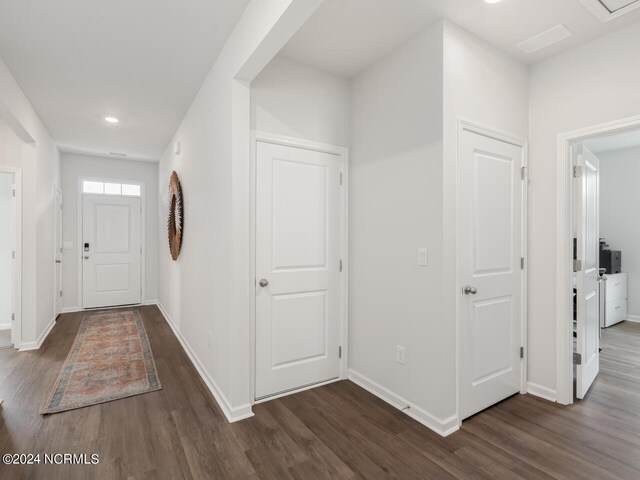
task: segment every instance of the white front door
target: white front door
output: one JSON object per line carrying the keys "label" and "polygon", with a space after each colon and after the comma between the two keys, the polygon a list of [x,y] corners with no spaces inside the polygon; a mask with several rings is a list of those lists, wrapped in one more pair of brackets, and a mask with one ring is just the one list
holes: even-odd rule
{"label": "white front door", "polygon": [[85,195],[83,199],[83,236],[81,248],[83,267],[83,308],[93,308],[141,303],[141,259],[142,255],[141,232],[141,198],[115,197],[103,195]]}
{"label": "white front door", "polygon": [[460,389],[459,396],[460,418],[464,419],[520,391],[522,374],[520,357],[522,320],[521,302],[522,276],[521,264],[522,250],[522,203],[523,181],[520,176],[523,163],[523,147],[500,141],[465,129],[461,131],[459,158],[460,292],[460,323],[459,327],[460,369]]}
{"label": "white front door", "polygon": [[256,269],[256,399],[262,398],[339,377],[340,275],[341,230],[340,225],[342,207],[340,185],[341,160],[339,156],[291,147],[257,142]]}
{"label": "white front door", "polygon": [[54,293],[55,297],[54,316],[58,316],[61,312],[62,308],[62,240],[62,193],[56,189],[55,196],[55,225],[54,250],[55,272],[55,284]]}
{"label": "white front door", "polygon": [[576,246],[578,263],[575,267],[576,273],[576,304],[577,310],[576,351],[579,355],[576,368],[576,397],[582,400],[599,372],[599,287],[598,283],[599,273],[599,160],[586,147],[576,146],[573,151],[575,169],[574,180],[576,199],[575,218],[577,238]]}

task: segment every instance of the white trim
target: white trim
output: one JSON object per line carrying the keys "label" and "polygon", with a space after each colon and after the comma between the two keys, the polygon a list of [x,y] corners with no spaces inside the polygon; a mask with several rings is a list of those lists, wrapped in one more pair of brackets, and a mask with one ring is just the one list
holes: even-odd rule
{"label": "white trim", "polygon": [[12,327],[11,340],[14,348],[20,348],[22,345],[22,250],[22,168],[0,166],[0,173],[6,173],[13,174],[13,183],[15,191],[12,225],[13,229],[15,258],[12,265],[12,311],[14,318]]}
{"label": "white trim", "polygon": [[554,390],[531,382],[527,382],[527,393],[544,399],[552,402],[556,402],[557,398],[557,392]]}
{"label": "white trim", "polygon": [[[338,380],[347,379],[349,375],[348,366],[348,276],[349,269],[348,254],[348,235],[349,225],[348,221],[349,201],[349,148],[259,131],[251,131],[251,141],[250,218],[251,225],[250,242],[251,267],[249,282],[251,295],[250,320],[250,339],[251,343],[250,356],[250,396],[252,403],[256,404],[255,395],[256,373],[255,359],[256,341],[256,308],[255,304],[256,294],[256,231],[257,143],[260,142],[309,150],[334,155],[342,158],[342,163],[341,216],[341,257],[343,264],[340,289],[341,293],[340,304],[340,344],[342,348],[342,356],[340,360]],[[296,393],[297,389],[284,394]],[[272,395],[269,399],[276,398]]]}
{"label": "white trim", "polygon": [[[146,296],[146,187],[146,182],[141,180],[78,176],[77,194],[78,200],[77,206],[78,218],[77,244],[78,266],[78,296],[77,301],[84,309],[83,296],[83,264],[82,260],[83,254],[83,214],[84,204],[83,200],[84,196],[91,196],[111,198],[137,198],[141,200],[141,245],[142,249],[141,258],[141,291],[140,298],[143,303]],[[112,183],[121,183],[135,185],[140,185],[141,189],[140,196],[112,195],[83,193],[83,181],[92,181]],[[109,307],[99,307],[102,308],[111,308]]]}
{"label": "white trim", "polygon": [[338,382],[344,380],[340,378],[335,378],[328,380],[324,381],[315,383],[291,390],[270,396],[261,398],[254,401],[254,405],[270,401],[276,399],[284,397],[290,395],[299,393],[304,391],[323,386]]}
{"label": "white trim", "polygon": [[158,305],[158,299],[147,299],[149,300],[145,300],[143,304],[146,305]]}
{"label": "white trim", "polygon": [[19,351],[25,351],[36,350],[40,348],[55,325],[56,323],[56,318],[54,317],[50,322],[42,333],[39,337],[37,341],[31,342],[25,342],[20,345]]}
{"label": "white trim", "polygon": [[8,330],[12,328],[12,323],[10,322],[6,323],[1,323],[0,326],[0,330]]}
{"label": "white trim", "polygon": [[454,294],[456,299],[455,308],[455,316],[456,406],[456,418],[459,419],[460,411],[460,372],[461,359],[460,336],[461,314],[459,288],[461,284],[461,264],[459,260],[461,256],[460,225],[460,194],[459,177],[460,143],[463,131],[467,131],[519,147],[522,153],[521,166],[525,167],[526,173],[522,186],[521,199],[521,255],[524,259],[524,267],[521,271],[521,345],[524,349],[524,357],[520,363],[520,393],[525,394],[527,390],[528,340],[527,334],[528,326],[528,286],[527,282],[528,262],[528,245],[527,241],[528,227],[528,143],[525,139],[478,124],[459,117],[457,121],[457,131],[455,165],[455,181],[456,195],[455,216],[456,240],[455,244],[456,258],[455,274],[456,278]]}
{"label": "white trim", "polygon": [[460,424],[457,414],[445,419],[441,419],[421,408],[367,377],[349,368],[348,379],[377,397],[391,405],[425,426],[442,436],[447,436],[459,429]]}
{"label": "white trim", "polygon": [[640,323],[640,316],[636,315],[632,315],[628,314],[625,320],[628,321],[632,322],[636,322]]}
{"label": "white trim", "polygon": [[160,302],[157,306],[194,366],[196,370],[214,397],[220,408],[229,422],[233,423],[253,416],[252,407],[249,403],[233,407],[222,391],[208,373],[195,354],[188,342],[182,335],[171,317]]}
{"label": "white trim", "polygon": [[75,306],[71,307],[63,307],[61,311],[62,314],[78,312],[84,310],[80,307],[78,306]]}
{"label": "white trim", "polygon": [[572,257],[572,182],[570,145],[590,138],[615,134],[640,128],[640,115],[610,122],[564,133],[557,135],[556,196],[556,339],[556,379],[557,403],[568,405],[573,403],[573,356],[572,312],[573,305],[572,294],[572,269],[571,265]]}
{"label": "white trim", "polygon": [[605,23],[630,13],[640,7],[640,2],[635,2],[617,10],[612,13],[602,4],[600,0],[580,0],[583,5],[602,22]]}
{"label": "white trim", "polygon": [[[54,261],[55,263],[59,257],[63,261],[63,247],[64,243],[62,230],[63,226],[63,213],[60,211],[60,231],[58,231],[57,217],[58,213],[58,198],[60,201],[59,207],[62,211],[63,205],[63,197],[62,192],[58,186],[54,185],[54,229],[54,237],[53,242],[54,248]],[[63,267],[61,263],[59,267],[59,275],[56,274],[58,268],[58,264],[54,263],[54,298],[53,296],[54,304],[53,306],[54,318],[62,312],[62,307],[63,299],[59,293],[62,289]],[[59,247],[60,251],[57,248],[57,238],[60,237],[61,242]],[[60,306],[60,311],[57,310],[58,303]]]}

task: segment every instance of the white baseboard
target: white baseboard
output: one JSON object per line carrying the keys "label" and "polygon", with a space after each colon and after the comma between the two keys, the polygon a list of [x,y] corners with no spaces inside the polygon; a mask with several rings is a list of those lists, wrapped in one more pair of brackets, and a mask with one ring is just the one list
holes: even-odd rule
{"label": "white baseboard", "polygon": [[12,323],[10,322],[6,323],[0,323],[0,330],[10,330],[12,327]]}
{"label": "white baseboard", "polygon": [[47,337],[55,325],[56,318],[53,318],[43,332],[42,332],[37,341],[33,342],[22,342],[20,346],[19,351],[25,351],[36,350],[40,348]]}
{"label": "white baseboard", "polygon": [[158,305],[158,299],[149,299],[144,301],[144,305]]}
{"label": "white baseboard", "polygon": [[209,375],[193,351],[190,345],[177,328],[173,320],[159,301],[157,305],[162,314],[171,328],[199,374],[207,386],[230,423],[245,419],[253,416],[252,408],[250,403],[233,407],[215,381]]}
{"label": "white baseboard", "polygon": [[73,313],[78,312],[82,310],[82,308],[77,306],[72,306],[74,307],[63,307],[61,311],[62,314],[69,313]]}
{"label": "white baseboard", "polygon": [[557,401],[557,391],[531,382],[527,382],[527,393],[544,399],[553,402]]}
{"label": "white baseboard", "polygon": [[640,323],[640,316],[636,315],[630,315],[628,314],[626,319],[627,321]]}
{"label": "white baseboard", "polygon": [[459,429],[460,423],[456,414],[445,419],[440,419],[372,380],[350,368],[348,379],[384,401],[388,403],[435,432],[443,436],[447,436]]}

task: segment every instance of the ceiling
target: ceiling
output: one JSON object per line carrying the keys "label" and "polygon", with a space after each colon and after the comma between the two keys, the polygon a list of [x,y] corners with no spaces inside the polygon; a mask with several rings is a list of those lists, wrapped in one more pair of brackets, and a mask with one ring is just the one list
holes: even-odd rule
{"label": "ceiling", "polygon": [[[633,11],[628,14],[605,23],[599,21],[580,0],[504,0],[496,4],[488,4],[481,0],[326,0],[316,13],[288,44],[282,53],[289,58],[350,79],[413,37],[440,18],[448,19],[495,46],[527,63],[534,63],[632,23],[640,20],[640,10]],[[574,36],[529,55],[516,48],[517,44],[551,28],[562,23],[572,32]]]}
{"label": "ceiling", "polygon": [[635,148],[640,147],[640,130],[634,130],[614,135],[599,137],[587,140],[582,143],[595,154],[612,151],[629,148]]}
{"label": "ceiling", "polygon": [[[249,0],[0,0],[0,56],[16,79],[61,150],[103,155],[111,152],[122,153],[133,159],[156,160],[161,156],[230,33]],[[108,115],[119,117],[120,123],[111,126],[103,120]]]}

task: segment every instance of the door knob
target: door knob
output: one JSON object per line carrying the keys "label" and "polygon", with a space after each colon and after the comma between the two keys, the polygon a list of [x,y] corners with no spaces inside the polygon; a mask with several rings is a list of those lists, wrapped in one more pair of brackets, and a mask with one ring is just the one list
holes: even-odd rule
{"label": "door knob", "polygon": [[89,258],[88,254],[87,256],[86,254],[84,257],[85,260],[88,260]]}
{"label": "door knob", "polygon": [[259,282],[260,287],[265,287],[269,285],[269,281],[268,280],[263,278]]}
{"label": "door knob", "polygon": [[56,258],[55,263],[58,264],[62,263],[62,260],[61,259],[57,259]]}
{"label": "door knob", "polygon": [[467,285],[465,285],[462,290],[465,295],[473,295],[477,294],[477,289],[474,287]]}

